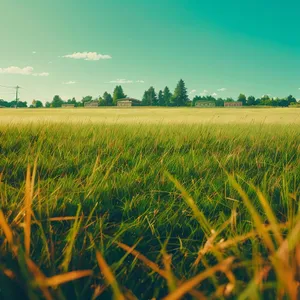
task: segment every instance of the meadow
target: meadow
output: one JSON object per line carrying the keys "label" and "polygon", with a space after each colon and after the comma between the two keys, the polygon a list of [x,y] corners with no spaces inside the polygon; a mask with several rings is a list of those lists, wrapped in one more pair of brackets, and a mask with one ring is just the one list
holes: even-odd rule
{"label": "meadow", "polygon": [[0,109],[0,123],[12,124],[13,123],[33,123],[46,122],[57,123],[61,122],[66,123],[80,123],[101,124],[105,123],[110,124],[134,124],[138,123],[149,124],[196,124],[200,123],[217,124],[235,123],[246,124],[252,123],[277,124],[300,124],[300,112],[299,108],[251,108],[247,107],[237,108],[226,108],[222,107],[210,108],[193,108],[187,107],[173,108],[143,107],[120,108],[114,107],[98,107],[100,108],[48,109]]}
{"label": "meadow", "polygon": [[300,180],[300,111],[296,109],[112,109],[0,110],[0,299],[250,299],[296,299],[299,295],[300,267],[300,209],[299,202]]}

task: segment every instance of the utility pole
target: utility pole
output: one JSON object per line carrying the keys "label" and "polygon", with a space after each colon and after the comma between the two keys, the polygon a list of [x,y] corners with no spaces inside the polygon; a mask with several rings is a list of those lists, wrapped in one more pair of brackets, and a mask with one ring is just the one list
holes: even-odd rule
{"label": "utility pole", "polygon": [[18,100],[19,88],[21,87],[17,86],[16,87],[16,105],[15,107],[17,110]]}

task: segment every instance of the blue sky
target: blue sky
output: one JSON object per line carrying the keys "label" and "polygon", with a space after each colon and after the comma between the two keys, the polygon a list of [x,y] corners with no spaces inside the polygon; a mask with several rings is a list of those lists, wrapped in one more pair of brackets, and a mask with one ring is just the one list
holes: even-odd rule
{"label": "blue sky", "polygon": [[[141,99],[144,90],[153,85],[157,91],[167,85],[173,90],[179,79],[183,77],[191,95],[203,93],[226,97],[231,96],[236,98],[240,92],[258,97],[265,93],[274,96],[286,96],[291,93],[300,100],[300,1],[261,1],[237,1],[155,0],[149,1],[139,0],[89,0],[83,1],[59,0],[1,0],[0,5],[1,16],[0,23],[0,85],[14,86],[18,85],[22,86],[21,99],[31,103],[32,99],[51,100],[54,94],[59,94],[65,99],[75,96],[79,99],[84,95],[100,96],[105,91],[112,92],[117,82],[121,82],[126,94]],[[10,99],[12,90],[0,88],[0,98]]]}

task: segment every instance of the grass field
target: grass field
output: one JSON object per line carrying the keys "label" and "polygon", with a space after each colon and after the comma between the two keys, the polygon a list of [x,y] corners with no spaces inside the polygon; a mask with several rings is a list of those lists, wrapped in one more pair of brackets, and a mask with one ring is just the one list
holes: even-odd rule
{"label": "grass field", "polygon": [[300,209],[299,202],[300,180],[300,143],[299,112],[295,109],[177,109],[19,110],[2,109],[0,116],[0,299],[7,299],[163,299],[296,299],[299,295],[300,259]]}
{"label": "grass field", "polygon": [[147,124],[151,123],[182,124],[213,123],[217,124],[232,123],[241,123],[289,124],[300,124],[300,108],[203,108],[143,108],[115,108],[105,108],[91,109],[87,108],[65,109],[0,109],[0,123],[18,123],[39,122],[44,121],[48,122],[103,123],[143,123]]}

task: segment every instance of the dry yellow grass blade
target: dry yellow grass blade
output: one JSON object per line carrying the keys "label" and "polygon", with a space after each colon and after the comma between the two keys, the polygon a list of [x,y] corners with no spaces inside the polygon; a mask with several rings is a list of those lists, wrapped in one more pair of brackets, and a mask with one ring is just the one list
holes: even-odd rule
{"label": "dry yellow grass blade", "polygon": [[79,271],[73,271],[66,273],[58,275],[53,276],[48,278],[43,279],[39,281],[40,286],[56,287],[56,286],[72,281],[85,277],[91,276],[93,275],[93,271],[91,270],[81,270]]}
{"label": "dry yellow grass blade", "polygon": [[106,290],[107,286],[108,285],[101,285],[103,286],[97,285],[99,286],[96,286],[93,294],[91,298],[91,300],[95,300],[96,299]]}
{"label": "dry yellow grass blade", "polygon": [[50,292],[49,291],[46,287],[40,284],[40,283],[45,281],[47,278],[33,261],[29,258],[26,259],[27,266],[29,270],[33,275],[34,276],[37,283],[38,283],[41,290],[46,300],[50,300],[53,299]]}
{"label": "dry yellow grass blade", "polygon": [[159,268],[158,264],[157,264],[153,262],[132,247],[130,247],[123,243],[119,242],[117,242],[117,245],[121,248],[127,252],[132,254],[133,255],[151,269],[163,277],[167,279],[168,275],[166,271]]}
{"label": "dry yellow grass blade", "polygon": [[[241,242],[245,242],[246,240],[256,236],[259,234],[256,229],[251,231],[243,235],[240,235],[230,239],[223,241],[220,243],[214,245],[215,248],[217,249],[224,250]],[[281,223],[283,224],[278,224],[279,229],[283,229],[288,227],[289,223]],[[265,231],[271,231],[272,229],[273,228],[269,225],[264,225],[263,227]]]}
{"label": "dry yellow grass blade", "polygon": [[31,186],[32,188],[31,179],[31,172],[30,165],[28,165],[27,168],[26,180],[25,185],[25,204],[24,202],[25,210],[24,233],[25,254],[29,257],[30,253],[30,249],[31,231],[31,213],[32,195]]}
{"label": "dry yellow grass blade", "polygon": [[59,221],[72,221],[77,219],[76,215],[75,217],[73,216],[68,216],[66,217],[53,217],[46,220],[49,221],[54,221],[52,222]]}
{"label": "dry yellow grass blade", "polygon": [[17,255],[17,247],[14,242],[13,237],[13,233],[10,227],[7,222],[3,213],[1,209],[0,211],[0,227],[1,227],[8,242],[14,254]]}
{"label": "dry yellow grass blade", "polygon": [[15,279],[16,277],[15,273],[11,270],[9,269],[4,269],[0,270],[9,278],[11,279]]}
{"label": "dry yellow grass blade", "polygon": [[[162,277],[168,280],[168,274],[166,270],[162,270],[158,265],[150,260],[142,254],[133,248],[135,247],[130,247],[124,243],[118,242],[117,241],[117,245],[122,249],[131,254],[141,261],[147,266]],[[200,299],[205,300],[206,298],[202,293],[194,289],[193,289],[189,291],[189,294],[196,298],[196,299]],[[177,281],[177,285],[182,283],[182,281],[178,281],[178,280],[175,276],[173,280]]]}
{"label": "dry yellow grass blade", "polygon": [[289,295],[290,299],[298,299],[299,294],[298,291],[299,283],[296,279],[297,265],[297,255],[296,251],[300,241],[300,221],[298,221],[278,250],[271,260],[276,271],[277,276],[280,280],[284,286],[286,290]]}
{"label": "dry yellow grass blade", "polygon": [[5,217],[1,209],[0,211],[0,225],[8,242],[12,247],[13,243],[13,234],[10,227],[9,226],[5,219]]}
{"label": "dry yellow grass blade", "polygon": [[168,287],[170,292],[173,292],[176,288],[176,282],[175,278],[171,269],[172,256],[171,255],[164,252],[163,255],[163,261],[165,269],[167,276],[167,281]]}
{"label": "dry yellow grass blade", "polygon": [[111,286],[113,291],[114,297],[115,299],[120,300],[125,300],[125,298],[121,291],[119,287],[116,279],[110,268],[103,257],[99,251],[96,251],[96,255],[97,261],[101,271],[102,272],[107,283],[107,284]]}
{"label": "dry yellow grass blade", "polygon": [[197,275],[191,279],[181,284],[175,291],[164,298],[164,300],[175,300],[180,299],[187,293],[198,285],[204,280],[219,271],[224,272],[226,272],[234,260],[234,257],[229,257],[220,263],[208,269]]}

